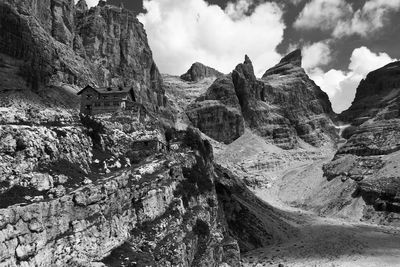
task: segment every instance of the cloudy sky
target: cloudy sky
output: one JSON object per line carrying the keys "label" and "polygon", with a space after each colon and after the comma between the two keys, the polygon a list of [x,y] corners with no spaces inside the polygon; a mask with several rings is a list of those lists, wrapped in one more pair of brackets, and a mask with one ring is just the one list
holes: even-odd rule
{"label": "cloudy sky", "polygon": [[[277,63],[284,54],[298,47],[303,50],[303,66],[311,77],[330,97],[335,111],[340,112],[347,108],[353,100],[356,88],[362,78],[369,72],[397,59],[400,59],[400,50],[398,46],[400,39],[400,0],[220,0],[109,0],[109,3],[116,4],[124,3],[125,7],[134,11],[145,26],[154,57],[161,71],[165,73],[176,74],[183,74],[193,62],[198,61],[228,73],[248,54],[252,60],[257,75],[261,76],[265,70]],[[91,5],[97,4],[97,0],[86,0]]]}

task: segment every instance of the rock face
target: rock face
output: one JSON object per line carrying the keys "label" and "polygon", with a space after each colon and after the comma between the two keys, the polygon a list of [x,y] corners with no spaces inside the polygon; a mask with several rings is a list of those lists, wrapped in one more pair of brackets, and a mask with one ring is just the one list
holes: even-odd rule
{"label": "rock face", "polygon": [[[7,0],[0,3],[0,53],[2,61],[6,61],[7,65],[0,65],[0,74],[7,78],[11,75],[15,77],[2,84],[0,89],[30,89],[37,91],[42,88],[64,84],[69,84],[81,88],[89,84],[100,86],[133,86],[138,100],[152,110],[156,110],[165,106],[165,100],[161,77],[152,58],[152,54],[147,42],[147,37],[142,25],[130,11],[123,9],[103,4],[88,10],[85,1],[80,1],[76,7],[73,0],[66,0],[58,1],[54,0],[34,2],[30,1],[17,1]],[[18,85],[14,81],[19,79],[25,80],[24,84]]]}
{"label": "rock face", "polygon": [[[301,51],[296,51],[283,58],[279,64],[266,72],[261,80],[256,78],[251,60],[246,55],[244,63],[237,66],[231,75],[217,79],[204,96],[198,98],[195,104],[189,106],[187,112],[193,124],[205,133],[219,141],[230,143],[243,134],[242,122],[231,115],[225,115],[229,120],[225,120],[225,126],[221,125],[221,103],[230,109],[235,108],[235,114],[241,114],[247,126],[267,140],[285,149],[291,149],[299,146],[299,138],[314,146],[321,146],[328,143],[334,143],[338,136],[331,118],[334,116],[328,96],[310,79],[301,67]],[[231,138],[227,138],[220,133],[222,128],[234,133]]]}
{"label": "rock face", "polygon": [[327,95],[309,78],[301,67],[301,55],[300,51],[295,51],[282,59],[280,63],[266,72],[261,80],[256,79],[251,61],[247,56],[245,62],[237,66],[232,75],[237,95],[242,108],[242,112],[248,126],[256,131],[259,135],[283,148],[288,149],[298,146],[298,138],[302,139],[308,143],[315,146],[319,146],[336,139],[337,135],[334,129],[331,117],[333,113],[330,102]]}
{"label": "rock face", "polygon": [[[16,185],[33,188],[42,192],[35,183],[36,177],[43,179],[39,171],[50,164],[64,164],[66,169],[67,167],[81,171],[82,176],[90,171],[89,165],[92,159],[92,155],[90,149],[92,146],[92,140],[85,134],[84,129],[69,127],[54,127],[50,128],[43,126],[34,127],[24,126],[5,125],[0,127],[0,138],[2,145],[0,145],[0,171],[2,187],[0,189],[0,193]],[[50,177],[51,180],[58,180],[58,177]]]}
{"label": "rock face", "polygon": [[195,62],[186,73],[180,76],[182,80],[188,81],[191,82],[197,82],[205,78],[210,77],[214,77],[218,78],[224,75],[220,72],[210,67],[204,65],[198,62]]}
{"label": "rock face", "polygon": [[[366,79],[362,80],[357,89],[355,98],[350,108],[338,116],[340,120],[354,124],[359,125],[371,118],[376,117],[384,119],[398,118],[399,103],[400,73],[400,61],[389,64],[368,74]],[[387,108],[386,112],[382,108]]]}
{"label": "rock face", "polygon": [[[231,237],[215,192],[212,148],[208,142],[202,140],[196,131],[178,132],[169,135],[167,151],[165,128],[158,118],[151,115],[158,111],[164,112],[166,101],[161,77],[153,60],[143,27],[130,11],[108,5],[102,0],[97,7],[88,9],[84,0],[75,5],[73,0],[19,1],[7,0],[0,3],[0,174],[0,266],[105,266],[121,266],[136,263],[141,266],[216,266],[220,265],[241,266],[238,241]],[[88,84],[103,86],[133,86],[137,101],[142,103],[148,112],[145,116],[134,114],[130,111],[93,118],[77,116],[79,100],[76,96],[77,90]],[[155,139],[159,148],[146,155],[135,150],[135,141]]]}
{"label": "rock face", "polygon": [[[337,136],[332,119],[334,114],[328,96],[312,81],[301,67],[301,52],[297,50],[284,57],[278,65],[266,71],[262,79],[264,83],[264,91],[261,95],[261,100],[265,99],[264,101],[269,104],[270,108],[267,108],[272,116],[276,118],[272,124],[283,125],[272,130],[272,137],[274,138],[274,131],[278,131],[276,135],[284,137],[282,147],[296,145],[296,141],[292,142],[297,136],[313,146],[320,146],[327,142],[336,140]],[[271,136],[271,132],[265,131],[261,125],[261,131],[262,135]],[[285,120],[281,120],[282,116]]]}
{"label": "rock face", "polygon": [[375,213],[378,211],[399,212],[400,201],[398,197],[400,176],[397,170],[400,147],[400,137],[399,133],[400,127],[400,62],[394,62],[382,68],[372,72],[362,81],[357,89],[356,97],[351,107],[338,116],[343,122],[353,124],[347,135],[348,140],[338,151],[333,161],[324,167],[325,175],[330,179],[341,179],[345,181],[354,182],[358,185],[355,196],[362,197],[370,205],[374,207],[374,211],[366,212],[365,217],[381,223],[390,223],[395,215],[391,213]]}
{"label": "rock face", "polygon": [[[165,266],[209,266],[226,263],[239,267],[240,256],[237,241],[230,237],[223,213],[219,206],[214,184],[213,160],[211,144],[201,139],[199,134],[192,130],[176,133],[169,139],[172,150],[157,153],[146,158],[146,162],[131,168],[128,160],[124,163],[121,159],[129,155],[129,141],[139,134],[152,134],[149,123],[132,125],[130,120],[115,117],[95,121],[83,122],[90,130],[87,136],[81,127],[32,128],[27,126],[6,126],[2,129],[0,153],[2,172],[0,199],[0,265],[89,266],[103,262],[108,265],[119,266],[129,261],[142,265]],[[96,166],[108,163],[102,170],[96,170]],[[4,177],[11,177],[4,182]]]}
{"label": "rock face", "polygon": [[[270,206],[256,197],[251,192],[243,183],[243,181],[229,170],[217,164],[215,166],[218,179],[216,181],[216,189],[220,205],[223,207],[226,221],[231,236],[238,240],[241,252],[245,252],[270,245],[276,242],[282,241],[291,236],[296,236],[297,230],[287,222],[281,219],[286,216],[278,210]],[[258,208],[260,212],[257,212]]]}
{"label": "rock face", "polygon": [[218,78],[211,86],[204,95],[198,98],[195,103],[188,106],[187,110],[187,114],[192,123],[204,133],[218,141],[226,143],[230,143],[240,137],[244,132],[244,123],[238,99],[235,93],[233,84],[231,78],[227,76],[226,77]]}

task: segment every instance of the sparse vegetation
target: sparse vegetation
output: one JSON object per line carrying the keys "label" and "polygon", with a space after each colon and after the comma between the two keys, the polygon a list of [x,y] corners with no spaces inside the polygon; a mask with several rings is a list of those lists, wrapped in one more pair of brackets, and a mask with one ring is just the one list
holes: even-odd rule
{"label": "sparse vegetation", "polygon": [[184,206],[187,207],[189,206],[189,201],[191,197],[196,197],[201,194],[212,191],[214,185],[212,181],[207,174],[207,170],[205,165],[203,159],[197,157],[197,161],[196,165],[191,168],[183,168],[183,175],[185,178],[177,188],[174,194],[177,197],[181,195]]}
{"label": "sparse vegetation", "polygon": [[20,203],[26,202],[25,198],[23,197],[27,196],[32,197],[43,195],[43,192],[40,192],[34,188],[27,187],[23,187],[18,185],[16,185],[4,192],[4,193],[0,194],[0,209],[3,209],[15,204]]}
{"label": "sparse vegetation", "polygon": [[25,141],[21,138],[18,138],[16,141],[16,152],[25,150],[27,146]]}
{"label": "sparse vegetation", "polygon": [[74,184],[78,184],[82,182],[86,174],[85,173],[78,164],[72,163],[70,161],[61,159],[56,161],[40,165],[38,168],[39,171],[44,173],[48,173],[53,176],[56,175],[64,175],[68,177],[69,178],[66,184],[65,185],[69,186],[73,186]]}
{"label": "sparse vegetation", "polygon": [[192,128],[188,128],[185,135],[184,139],[184,143],[189,147],[194,150],[198,150],[204,159],[205,158],[209,157],[208,158],[212,159],[213,155],[212,146],[209,142],[208,140],[203,140],[198,132]]}
{"label": "sparse vegetation", "polygon": [[80,120],[81,118],[81,123],[87,128],[89,132],[89,136],[90,136],[94,145],[100,145],[101,143],[101,134],[105,133],[105,129],[104,125],[100,122],[96,121],[96,120],[89,116],[81,115]]}
{"label": "sparse vegetation", "polygon": [[133,249],[133,244],[126,242],[119,247],[113,250],[110,255],[104,258],[102,262],[108,266],[155,266],[154,258],[152,254],[148,252],[138,252]]}
{"label": "sparse vegetation", "polygon": [[202,237],[206,237],[211,234],[210,233],[209,225],[207,223],[200,219],[197,219],[195,226],[193,228],[193,232],[197,235]]}

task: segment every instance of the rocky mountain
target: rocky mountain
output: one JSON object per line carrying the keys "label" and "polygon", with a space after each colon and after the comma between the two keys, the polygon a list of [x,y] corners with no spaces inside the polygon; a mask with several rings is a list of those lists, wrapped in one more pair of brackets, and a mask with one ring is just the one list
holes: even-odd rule
{"label": "rocky mountain", "polygon": [[[366,78],[362,80],[357,89],[355,98],[350,108],[339,115],[340,120],[357,125],[359,125],[371,118],[380,116],[384,119],[397,118],[399,92],[398,89],[400,86],[400,62],[393,62],[383,67],[368,74]],[[383,109],[389,109],[383,112],[382,111]]]}
{"label": "rocky mountain", "polygon": [[191,122],[205,134],[218,141],[226,143],[230,143],[240,137],[244,131],[244,121],[238,99],[235,93],[232,79],[228,76],[222,78],[218,78],[210,87],[205,94],[201,96],[193,103],[187,107],[187,114]]}
{"label": "rocky mountain", "polygon": [[371,208],[369,212],[366,212],[365,217],[380,222],[387,223],[398,215],[391,213],[378,213],[374,211],[399,212],[400,202],[398,196],[400,181],[398,166],[400,151],[399,135],[400,125],[400,62],[394,62],[368,74],[365,80],[361,81],[356,93],[356,97],[350,108],[338,116],[342,120],[353,125],[346,129],[344,133],[348,140],[337,152],[332,162],[324,167],[325,175],[330,179],[341,179],[356,184],[357,191],[353,195],[363,198]]}
{"label": "rocky mountain", "polygon": [[152,111],[165,106],[164,90],[162,86],[162,79],[152,58],[152,53],[148,45],[146,34],[142,25],[129,10],[107,5],[101,0],[99,5],[88,10],[85,0],[81,0],[75,7],[74,0],[50,1],[17,1],[7,0],[0,3],[0,11],[2,15],[0,21],[0,51],[1,55],[0,76],[3,81],[0,89],[15,90],[22,90],[31,89],[36,92],[49,87],[58,87],[64,84],[80,89],[89,84],[100,86],[132,86],[138,99]]}
{"label": "rocky mountain", "polygon": [[[183,77],[159,74],[144,29],[131,11],[102,2],[89,10],[85,1],[61,0],[29,1],[4,0],[0,4],[0,266],[233,266],[289,263],[305,259],[303,266],[323,266],[340,257],[342,263],[354,262],[358,258],[347,258],[350,250],[358,255],[381,253],[388,229],[372,229],[321,218],[316,214],[362,213],[362,219],[392,225],[400,219],[398,163],[400,159],[398,82],[400,64],[396,62],[372,73],[360,84],[353,106],[338,117],[342,122],[353,124],[344,133],[348,139],[331,161],[339,136],[333,121],[336,117],[326,94],[310,79],[302,68],[302,54],[298,49],[286,56],[260,79],[255,76],[252,63],[248,56],[228,76],[196,62]],[[80,100],[76,93],[87,84],[98,86],[132,86],[137,109],[87,116],[79,114]],[[376,249],[370,246],[377,236],[382,239]],[[304,208],[318,213],[303,212]]]}
{"label": "rocky mountain", "polygon": [[[199,97],[193,105],[188,106],[187,112],[193,124],[205,133],[219,141],[230,143],[242,135],[244,131],[243,119],[246,125],[267,140],[285,149],[291,149],[299,146],[300,139],[314,146],[321,146],[327,143],[334,143],[338,137],[332,121],[334,114],[328,97],[307,75],[301,67],[301,52],[298,50],[284,57],[279,64],[266,72],[261,80],[256,78],[251,60],[246,55],[244,63],[238,65],[230,75],[217,79],[204,96]],[[230,129],[232,136],[224,136],[220,133],[222,129]]]}
{"label": "rocky mountain", "polygon": [[[173,116],[180,113],[180,105],[174,105],[173,99],[179,99],[178,104],[190,102],[178,95],[165,94],[164,88],[175,86],[169,76],[164,83],[153,60],[144,29],[130,11],[101,2],[89,10],[84,0],[74,5],[74,0],[22,1],[5,0],[0,3],[0,246],[0,266],[127,266],[135,264],[145,266],[240,266],[240,250],[258,248],[273,242],[272,237],[278,236],[282,239],[293,228],[281,220],[279,211],[259,202],[238,178],[231,176],[214,164],[212,146],[194,129],[176,130],[185,116]],[[100,115],[93,117],[79,116],[79,97],[75,94],[88,83],[97,86],[133,86],[135,99],[143,108],[139,113],[134,110]],[[222,104],[220,113],[223,119],[234,110],[240,115],[240,107],[231,86],[232,80],[223,78],[206,93],[215,78],[207,77],[194,84],[196,88],[183,81],[186,89],[193,91],[194,98],[217,99]],[[240,229],[234,227],[234,222],[244,214],[252,220],[243,221]],[[260,214],[268,214],[274,218],[275,226],[271,228]],[[232,138],[225,127],[222,132],[224,138]],[[200,74],[207,76],[211,73],[208,69]],[[241,115],[233,118],[243,123]],[[227,91],[219,90],[227,84]],[[231,191],[235,198],[226,196]]]}
{"label": "rocky mountain", "polygon": [[218,78],[224,75],[220,72],[210,67],[204,65],[201,63],[198,62],[194,63],[186,73],[180,76],[181,79],[186,81],[193,82],[197,82],[205,78],[212,77]]}
{"label": "rocky mountain", "polygon": [[[264,85],[264,89],[259,98],[269,104],[265,109],[273,114],[271,123],[273,129],[266,129],[261,123],[258,127],[262,136],[267,136],[271,137],[278,142],[282,142],[281,147],[289,147],[296,146],[296,136],[308,143],[314,146],[320,146],[327,142],[331,142],[337,140],[337,136],[332,119],[334,114],[328,96],[312,81],[301,67],[301,63],[302,59],[300,50],[296,50],[283,58],[278,65],[266,71],[262,78]],[[256,119],[254,125],[260,124]]]}

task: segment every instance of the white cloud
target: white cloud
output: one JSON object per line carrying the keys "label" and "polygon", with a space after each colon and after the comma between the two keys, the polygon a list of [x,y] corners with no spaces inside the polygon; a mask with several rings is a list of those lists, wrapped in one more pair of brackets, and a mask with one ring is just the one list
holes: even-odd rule
{"label": "white cloud", "polygon": [[313,0],[306,4],[304,8],[299,15],[294,24],[295,28],[309,29],[313,29],[318,28],[323,30],[332,29],[337,23],[339,21],[352,13],[352,9],[350,5],[343,0]]}
{"label": "white cloud", "polygon": [[224,72],[229,73],[238,63],[243,61],[244,55],[248,54],[253,61],[257,75],[259,75],[278,62],[281,56],[276,52],[276,47],[282,40],[285,26],[282,20],[282,11],[277,4],[268,1],[257,6],[250,16],[244,15],[249,7],[249,1],[243,0],[239,1],[235,4],[230,3],[225,11],[216,5],[209,5],[203,0],[144,0],[144,6],[148,13],[139,15],[139,19],[145,26],[156,63],[162,72],[173,74],[183,74],[193,62],[198,61]]}
{"label": "white cloud", "polygon": [[318,42],[311,45],[304,46],[302,50],[302,58],[303,56],[302,64],[303,68],[307,70],[309,69],[313,69],[319,66],[323,66],[328,64],[331,60],[331,50],[329,46],[328,41],[324,41],[322,42]]}
{"label": "white cloud", "polygon": [[358,34],[362,36],[365,36],[370,33],[382,28],[387,20],[387,15],[391,12],[400,10],[400,0],[371,0],[366,2],[362,9],[356,11],[351,19],[340,21],[334,30],[333,35],[339,37],[347,35]]}
{"label": "white cloud", "polygon": [[[99,1],[100,0],[85,0],[89,8],[92,7],[97,6],[97,5]],[[80,0],[75,0],[75,5],[78,1]]]}
{"label": "white cloud", "polygon": [[352,72],[359,74],[363,76],[367,75],[368,73],[393,61],[395,61],[388,54],[384,53],[375,53],[371,52],[368,48],[364,47],[359,48],[354,50],[350,59],[350,63],[349,68]]}
{"label": "white cloud", "polygon": [[353,7],[344,0],[311,0],[304,8],[297,19],[294,24],[295,27],[301,29],[312,29],[331,30],[334,37],[341,37],[356,34],[363,36],[365,36],[385,26],[388,20],[388,15],[392,12],[400,11],[400,0],[368,0],[361,9],[354,10]]}
{"label": "white cloud", "polygon": [[238,0],[238,1],[234,3],[232,2],[228,2],[225,11],[231,18],[235,20],[243,18],[245,16],[246,12],[248,12],[251,5],[253,3],[252,0]]}
{"label": "white cloud", "polygon": [[327,72],[323,72],[320,68],[309,69],[307,72],[314,81],[328,94],[331,100],[334,111],[340,112],[348,108],[351,104],[355,95],[356,89],[360,82],[368,73],[396,60],[391,58],[387,53],[374,53],[365,47],[361,47],[354,50],[350,58],[350,63],[347,72],[344,71],[332,69]]}

